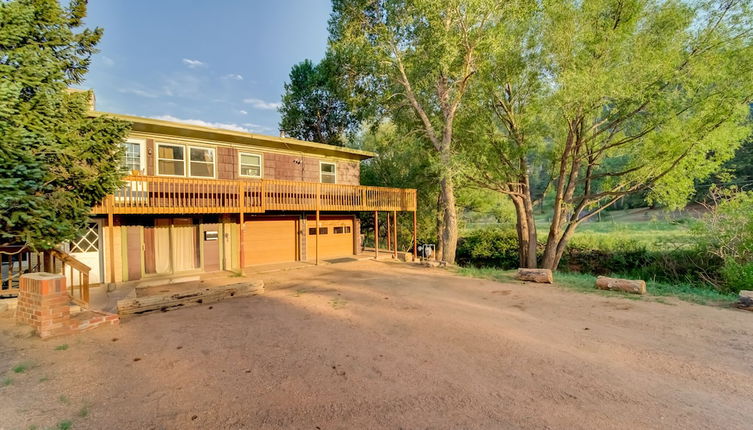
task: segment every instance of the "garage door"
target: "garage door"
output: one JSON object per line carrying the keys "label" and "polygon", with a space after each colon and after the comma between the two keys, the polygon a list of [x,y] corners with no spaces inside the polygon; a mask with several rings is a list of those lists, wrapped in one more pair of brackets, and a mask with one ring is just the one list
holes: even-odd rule
{"label": "garage door", "polygon": [[[339,218],[320,218],[319,254],[319,259],[323,258],[340,257],[353,255],[354,243],[353,217],[341,217]],[[316,232],[315,225],[316,221],[315,217],[309,217],[307,224],[307,258],[313,261],[316,257]]]}
{"label": "garage door", "polygon": [[244,258],[245,262],[244,266],[273,263],[296,261],[296,241],[296,218],[277,218],[273,219],[261,219],[246,221],[244,236],[245,254]]}

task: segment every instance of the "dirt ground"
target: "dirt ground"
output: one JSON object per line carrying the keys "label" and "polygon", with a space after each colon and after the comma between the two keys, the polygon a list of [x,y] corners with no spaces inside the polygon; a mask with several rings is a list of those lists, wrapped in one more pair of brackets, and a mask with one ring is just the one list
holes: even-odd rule
{"label": "dirt ground", "polygon": [[459,277],[445,271],[389,262],[362,261],[263,275],[268,290],[264,295],[231,299],[224,302],[126,319],[119,328],[98,329],[86,334],[44,341],[17,338],[8,312],[0,320],[0,429],[62,427],[134,429],[248,429],[487,428],[577,429],[700,428],[749,429],[753,426],[753,313],[677,302],[668,304],[578,293],[550,286],[499,283]]}

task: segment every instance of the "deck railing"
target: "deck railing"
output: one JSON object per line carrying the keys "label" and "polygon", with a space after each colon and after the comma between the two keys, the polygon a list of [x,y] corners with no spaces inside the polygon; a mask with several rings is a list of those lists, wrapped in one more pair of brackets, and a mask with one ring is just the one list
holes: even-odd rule
{"label": "deck railing", "polygon": [[54,249],[41,252],[34,251],[24,246],[6,246],[0,248],[0,296],[13,296],[18,295],[21,274],[39,272],[59,273],[65,276],[67,280],[69,294],[73,300],[85,304],[89,303],[89,276],[91,268],[74,257],[59,249]]}
{"label": "deck railing", "polygon": [[98,206],[93,207],[94,214],[217,213],[247,212],[252,213],[287,210],[358,211],[416,211],[416,190],[354,185],[316,183],[278,180],[227,180],[180,178],[136,175],[126,177],[124,186]]}

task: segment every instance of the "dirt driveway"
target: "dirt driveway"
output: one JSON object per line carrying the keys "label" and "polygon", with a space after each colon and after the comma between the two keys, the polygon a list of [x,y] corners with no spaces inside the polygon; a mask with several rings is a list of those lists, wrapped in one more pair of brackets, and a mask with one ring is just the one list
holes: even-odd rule
{"label": "dirt driveway", "polygon": [[[0,429],[65,426],[74,428],[161,429],[248,429],[487,428],[575,429],[696,428],[750,429],[753,424],[753,313],[683,303],[667,304],[579,293],[548,286],[507,284],[457,277],[444,271],[388,262],[364,261],[265,275],[268,292],[261,296],[231,299],[217,304],[132,318],[115,327],[48,341],[12,338],[7,313],[0,323]],[[20,364],[25,368],[17,374],[12,368]]]}

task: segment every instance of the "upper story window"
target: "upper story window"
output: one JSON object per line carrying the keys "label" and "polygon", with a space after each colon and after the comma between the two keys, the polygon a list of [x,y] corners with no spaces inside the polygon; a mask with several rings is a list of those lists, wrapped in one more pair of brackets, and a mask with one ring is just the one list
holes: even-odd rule
{"label": "upper story window", "polygon": [[215,148],[187,146],[174,144],[157,143],[157,174],[168,176],[184,176],[213,178],[215,175]]}
{"label": "upper story window", "polygon": [[239,152],[240,176],[248,177],[261,178],[262,176],[262,158],[260,154],[247,153]]}
{"label": "upper story window", "polygon": [[214,149],[209,148],[189,147],[190,157],[189,172],[189,176],[196,177],[214,177]]}
{"label": "upper story window", "polygon": [[157,144],[157,171],[159,175],[180,176],[185,176],[185,147],[181,145],[161,144]]}
{"label": "upper story window", "polygon": [[328,162],[320,162],[320,183],[336,183],[336,164]]}
{"label": "upper story window", "polygon": [[129,174],[135,171],[138,172],[142,172],[144,164],[144,147],[145,145],[143,141],[135,140],[129,140],[123,143],[124,149],[125,149],[123,166]]}

